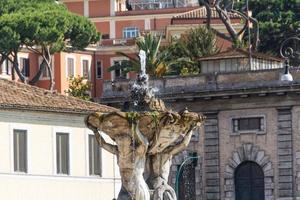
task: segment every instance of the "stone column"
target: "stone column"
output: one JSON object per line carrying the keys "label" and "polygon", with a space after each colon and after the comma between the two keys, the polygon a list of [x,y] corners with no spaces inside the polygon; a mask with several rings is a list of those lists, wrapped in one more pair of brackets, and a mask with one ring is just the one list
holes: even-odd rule
{"label": "stone column", "polygon": [[219,113],[216,112],[212,113],[205,113],[203,114],[207,117],[204,124],[205,131],[204,136],[204,162],[203,160],[204,168],[203,167],[205,179],[204,177],[204,186],[205,184],[204,191],[204,198],[208,200],[219,200],[220,198],[220,170],[219,163],[220,165],[219,158],[219,141],[218,118],[218,114]]}
{"label": "stone column", "polygon": [[296,195],[296,199],[299,200],[300,200],[300,151],[297,151],[296,154],[296,179],[295,184],[296,192],[295,190]]}
{"label": "stone column", "polygon": [[293,194],[293,157],[292,134],[292,118],[291,107],[283,107],[278,109],[278,131],[277,138],[278,170],[278,199],[287,200],[292,200],[294,195]]}
{"label": "stone column", "polygon": [[109,24],[110,22],[110,39],[115,39],[116,37],[116,24],[114,19],[110,20]]}
{"label": "stone column", "polygon": [[84,15],[85,17],[89,17],[89,0],[84,0]]}
{"label": "stone column", "polygon": [[115,16],[116,2],[116,0],[110,0],[110,16]]}

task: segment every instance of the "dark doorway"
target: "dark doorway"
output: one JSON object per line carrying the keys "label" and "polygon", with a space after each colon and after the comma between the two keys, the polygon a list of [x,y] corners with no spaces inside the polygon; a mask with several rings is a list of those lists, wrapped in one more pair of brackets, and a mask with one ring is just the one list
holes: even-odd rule
{"label": "dark doorway", "polygon": [[235,172],[235,190],[236,200],[265,200],[264,189],[264,174],[262,169],[259,165],[254,162],[247,161],[240,164],[237,168]]}

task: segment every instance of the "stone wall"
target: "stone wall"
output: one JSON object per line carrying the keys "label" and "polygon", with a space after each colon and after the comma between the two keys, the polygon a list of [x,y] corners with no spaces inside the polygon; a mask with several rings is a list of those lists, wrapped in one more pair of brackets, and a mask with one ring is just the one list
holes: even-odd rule
{"label": "stone wall", "polygon": [[[200,132],[199,138],[191,143],[187,151],[174,157],[169,181],[175,184],[175,177],[178,167],[185,159],[189,152],[197,152],[201,157],[198,161],[198,166],[196,172],[196,189],[197,200],[207,200],[211,199],[218,200],[235,200],[234,174],[236,167],[244,161],[252,161],[258,164],[264,172],[265,190],[265,200],[300,200],[300,80],[300,71],[293,71],[293,75],[296,81],[289,83],[285,83],[278,81],[280,70],[270,70],[272,71],[238,74],[213,74],[206,76],[179,77],[164,78],[152,80],[151,85],[160,89],[160,94],[168,106],[174,110],[180,110],[186,107],[195,112],[201,112],[206,115],[207,119]],[[237,134],[232,132],[232,119],[249,116],[263,116],[265,120],[266,130],[262,131],[250,131]],[[128,88],[124,82],[122,87]]]}
{"label": "stone wall", "polygon": [[294,193],[293,186],[294,188],[293,179],[294,179],[293,172],[293,154],[292,131],[292,120],[291,107],[284,108],[278,108],[278,128],[277,143],[278,165],[278,177],[277,175],[278,183],[278,195],[279,199],[286,200],[292,200],[294,195],[292,194]]}
{"label": "stone wall", "polygon": [[220,164],[219,157],[220,159],[219,151],[220,153],[219,144],[219,138],[218,117],[218,113],[206,113],[205,115],[207,118],[204,124],[204,131],[205,129],[204,136],[204,173],[205,173],[204,177],[204,182],[205,186],[204,189],[205,195],[205,199],[210,200],[217,200],[221,198],[220,191]]}

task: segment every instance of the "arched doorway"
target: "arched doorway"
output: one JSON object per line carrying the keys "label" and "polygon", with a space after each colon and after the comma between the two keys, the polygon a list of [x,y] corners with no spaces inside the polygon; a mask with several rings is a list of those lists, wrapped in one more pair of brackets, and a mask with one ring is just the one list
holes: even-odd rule
{"label": "arched doorway", "polygon": [[248,161],[244,162],[243,162],[236,168],[234,177],[235,183],[235,194],[236,200],[265,200],[264,187],[264,174],[263,170],[259,165],[254,162]]}

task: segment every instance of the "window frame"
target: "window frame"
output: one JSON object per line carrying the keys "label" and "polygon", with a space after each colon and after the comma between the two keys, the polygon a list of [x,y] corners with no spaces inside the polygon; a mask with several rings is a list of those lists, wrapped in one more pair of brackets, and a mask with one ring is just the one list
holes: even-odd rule
{"label": "window frame", "polygon": [[[23,55],[22,55],[18,57],[18,59],[20,71],[23,75],[24,77],[29,78],[30,76],[30,59],[28,55],[27,56]],[[24,65],[24,60],[28,60],[28,66],[28,70],[26,70],[26,67],[24,70],[24,66],[27,66],[27,65]],[[21,62],[22,64],[22,69],[21,66]],[[28,72],[28,74],[25,73]]]}
{"label": "window frame", "polygon": [[70,147],[69,149],[70,145],[70,137],[69,133],[65,132],[56,132],[56,142],[55,140],[56,145],[54,146],[56,146],[55,153],[57,156],[58,152],[58,147],[57,140],[59,135],[62,135],[67,136],[67,148],[66,146],[67,152],[67,159],[66,163],[67,171],[66,173],[60,172],[58,171],[63,171],[63,169],[58,170],[59,166],[58,168],[58,158],[56,155],[56,174],[61,175],[70,175]]}
{"label": "window frame", "polygon": [[7,59],[5,59],[1,66],[1,75],[4,76],[10,76],[12,73],[12,63]]}
{"label": "window frame", "polygon": [[97,142],[95,140],[95,144],[99,147],[100,155],[100,164],[99,162],[100,168],[100,174],[91,173],[90,168],[90,138],[91,136],[95,138],[95,135],[93,134],[88,133],[87,136],[87,143],[86,141],[87,147],[87,175],[93,177],[103,177],[103,153],[102,148],[98,146]]}
{"label": "window frame", "polygon": [[[96,61],[96,67],[95,65],[96,69],[96,71],[95,69],[96,73],[96,79],[103,79],[103,61],[99,59],[97,60]],[[101,64],[100,66],[101,70],[101,77],[98,77],[98,62],[102,63]]]}
{"label": "window frame", "polygon": [[[43,71],[40,78],[40,80],[50,80],[50,78],[49,73],[47,68],[46,69],[47,71],[45,72],[47,75],[48,76],[44,76],[44,72]],[[40,55],[38,58],[38,66],[39,64],[38,68],[41,64],[43,59]],[[53,71],[55,69],[52,67],[56,65],[54,65],[55,59],[54,61],[54,56],[52,56],[52,60],[51,67]],[[55,73],[53,73],[53,77],[51,78],[55,78]]]}
{"label": "window frame", "polygon": [[[53,174],[53,175],[60,176],[71,176],[73,172],[73,166],[72,168],[73,158],[73,139],[73,135],[74,131],[72,128],[66,127],[53,127],[52,132],[52,146],[53,152],[52,150],[53,164],[52,168]],[[69,137],[69,145],[68,149],[69,153],[69,169],[68,174],[61,174],[57,173],[57,166],[56,147],[56,133],[68,133]]]}
{"label": "window frame", "polygon": [[139,32],[140,32],[138,27],[134,26],[132,27],[123,27],[122,31],[122,35],[124,39],[126,39],[135,38],[139,36]]}
{"label": "window frame", "polygon": [[[10,152],[10,172],[14,174],[30,174],[31,166],[31,161],[30,163],[31,155],[30,153],[31,149],[31,141],[30,141],[32,129],[30,125],[22,123],[10,123],[9,126],[9,140],[10,148],[9,146]],[[27,136],[27,158],[27,172],[22,172],[14,171],[14,130],[26,130]]]}
{"label": "window frame", "polygon": [[[233,135],[237,135],[250,133],[261,134],[266,134],[266,128],[267,130],[266,121],[266,115],[248,115],[246,116],[240,116],[232,117],[230,118],[231,128],[231,134]],[[252,118],[260,118],[260,126],[264,128],[261,130],[256,129],[244,130],[235,130],[235,120],[245,119],[249,119]],[[238,127],[238,124],[237,125]]]}
{"label": "window frame", "polygon": [[[27,174],[28,172],[28,135],[27,133],[28,131],[24,129],[13,129],[13,161],[13,169],[15,173],[22,173]],[[25,135],[25,147],[24,145],[25,155],[24,170],[23,172],[19,164],[17,167],[15,161],[16,161],[15,152],[15,136],[18,132]],[[20,156],[19,154],[17,159],[18,160],[20,160]],[[16,153],[18,154],[20,153]],[[20,161],[18,162],[20,163]],[[20,148],[20,145],[19,146]]]}
{"label": "window frame", "polygon": [[[128,60],[128,58],[124,57],[114,57],[112,58],[111,59],[111,65],[112,67],[115,63],[115,62]],[[117,80],[120,78],[116,78],[115,74],[115,70],[114,70],[112,71],[111,72],[111,79],[112,81]],[[129,73],[127,73],[125,78],[128,79],[130,78]]]}
{"label": "window frame", "polygon": [[[81,56],[80,60],[81,70],[81,76],[85,78],[87,78],[87,80],[91,80],[92,76],[91,67],[91,57],[85,56]],[[83,65],[84,61],[88,61],[88,77],[84,77]]]}
{"label": "window frame", "polygon": [[[69,55],[71,54],[67,55],[66,56],[65,61],[66,65],[65,63],[66,71],[66,77],[67,79],[72,78],[76,76],[76,57],[73,55]],[[74,72],[74,76],[72,77],[70,76],[68,72],[69,72],[68,69],[68,59],[73,59],[74,66],[73,64]]]}

